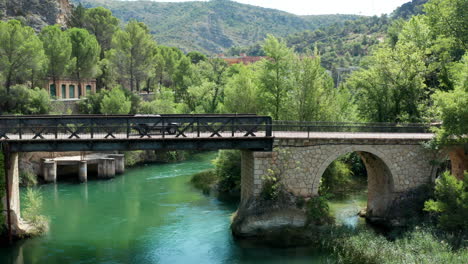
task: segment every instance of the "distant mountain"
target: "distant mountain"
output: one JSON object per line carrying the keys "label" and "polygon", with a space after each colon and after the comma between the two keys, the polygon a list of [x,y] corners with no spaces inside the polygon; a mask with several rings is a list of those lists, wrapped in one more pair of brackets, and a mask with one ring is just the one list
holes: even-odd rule
{"label": "distant mountain", "polygon": [[142,1],[91,0],[71,0],[76,4],[81,3],[86,7],[102,6],[111,10],[114,15],[125,22],[134,19],[146,23],[157,40],[160,44],[177,47],[187,52],[195,50],[210,54],[221,53],[234,46],[248,46],[264,39],[267,34],[271,34],[282,37],[292,33],[315,29],[337,23],[342,23],[347,20],[360,18],[359,16],[349,15],[298,16],[281,11],[242,4],[227,0],[212,0],[208,2],[183,2],[177,3]]}

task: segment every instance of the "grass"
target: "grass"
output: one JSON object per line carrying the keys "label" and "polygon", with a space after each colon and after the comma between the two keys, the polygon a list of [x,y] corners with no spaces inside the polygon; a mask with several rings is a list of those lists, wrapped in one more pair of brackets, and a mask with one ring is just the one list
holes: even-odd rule
{"label": "grass", "polygon": [[209,169],[211,170],[206,170],[193,175],[190,182],[196,188],[201,190],[205,194],[209,194],[214,185],[218,183],[219,182],[219,178],[216,173],[214,169]]}
{"label": "grass", "polygon": [[427,227],[423,228],[417,227],[403,234],[399,237],[392,241],[388,239],[384,236],[368,229],[362,229],[352,230],[342,227],[333,227],[327,231],[320,243],[323,248],[332,251],[337,257],[337,263],[381,264],[418,263],[436,264],[437,263],[466,264],[468,259],[468,249],[466,246],[455,251],[447,240],[436,235],[436,230]]}
{"label": "grass", "polygon": [[48,220],[45,216],[41,215],[41,213],[43,202],[42,196],[39,190],[31,188],[27,188],[24,199],[24,208],[22,212],[23,218],[33,227],[29,235],[34,236],[40,235],[48,231]]}

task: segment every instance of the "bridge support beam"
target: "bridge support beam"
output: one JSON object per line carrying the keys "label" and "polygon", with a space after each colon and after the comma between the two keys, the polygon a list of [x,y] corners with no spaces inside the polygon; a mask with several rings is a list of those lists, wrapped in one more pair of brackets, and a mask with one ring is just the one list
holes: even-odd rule
{"label": "bridge support beam", "polygon": [[115,163],[116,165],[115,159],[111,158],[103,158],[98,160],[98,178],[111,178],[115,177],[116,170]]}
{"label": "bridge support beam", "polygon": [[113,155],[108,155],[109,158],[111,158],[115,159],[115,173],[118,174],[123,174],[125,170],[125,159],[124,154],[111,154]]}
{"label": "bridge support beam", "polygon": [[51,160],[44,160],[43,163],[43,176],[45,181],[47,182],[51,182],[55,183],[57,179],[57,164],[55,161]]}
{"label": "bridge support beam", "polygon": [[79,179],[81,183],[87,182],[87,161],[80,161],[79,164]]}
{"label": "bridge support beam", "polygon": [[3,213],[3,217],[5,217],[5,223],[8,223],[10,221],[12,235],[17,237],[29,233],[29,226],[21,219],[20,208],[19,176],[19,170],[18,153],[9,153],[6,158],[7,165],[8,187],[9,195],[2,198],[3,207],[7,211],[7,196],[9,198],[10,215],[5,210]]}

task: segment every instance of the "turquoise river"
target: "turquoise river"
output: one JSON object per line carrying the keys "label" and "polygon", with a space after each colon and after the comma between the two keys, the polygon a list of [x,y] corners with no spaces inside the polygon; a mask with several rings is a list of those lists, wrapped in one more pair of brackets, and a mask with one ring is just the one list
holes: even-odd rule
{"label": "turquoise river", "polygon": [[[128,169],[125,174],[108,181],[90,181],[86,184],[68,183],[49,184],[40,187],[44,204],[42,213],[50,219],[50,230],[46,235],[16,243],[12,248],[0,249],[0,263],[32,264],[41,263],[51,264],[56,263],[104,263],[108,264],[121,263],[253,263],[326,263],[332,258],[325,252],[318,252],[310,248],[281,249],[243,243],[234,240],[230,231],[230,219],[237,205],[232,203],[222,202],[215,198],[204,195],[189,184],[190,176],[195,173],[212,167],[211,160],[215,158],[216,153],[197,154],[190,160],[173,164],[157,164]],[[334,201],[331,205],[332,210],[341,223],[353,226],[360,221],[355,215],[361,206],[365,206],[365,193],[342,201]]]}

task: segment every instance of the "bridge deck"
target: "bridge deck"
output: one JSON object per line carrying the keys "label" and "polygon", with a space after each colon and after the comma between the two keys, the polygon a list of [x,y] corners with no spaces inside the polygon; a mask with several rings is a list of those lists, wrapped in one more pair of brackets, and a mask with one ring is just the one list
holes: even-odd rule
{"label": "bridge deck", "polygon": [[11,151],[21,152],[42,151],[99,151],[120,150],[183,149],[239,149],[262,150],[268,151],[272,149],[274,138],[344,139],[374,139],[429,140],[434,135],[428,132],[426,125],[412,124],[403,125],[399,124],[375,123],[335,123],[331,122],[299,123],[280,121],[273,123],[270,117],[253,115],[169,115],[107,116],[98,115],[94,116],[5,116],[0,117],[0,143],[7,143]]}

